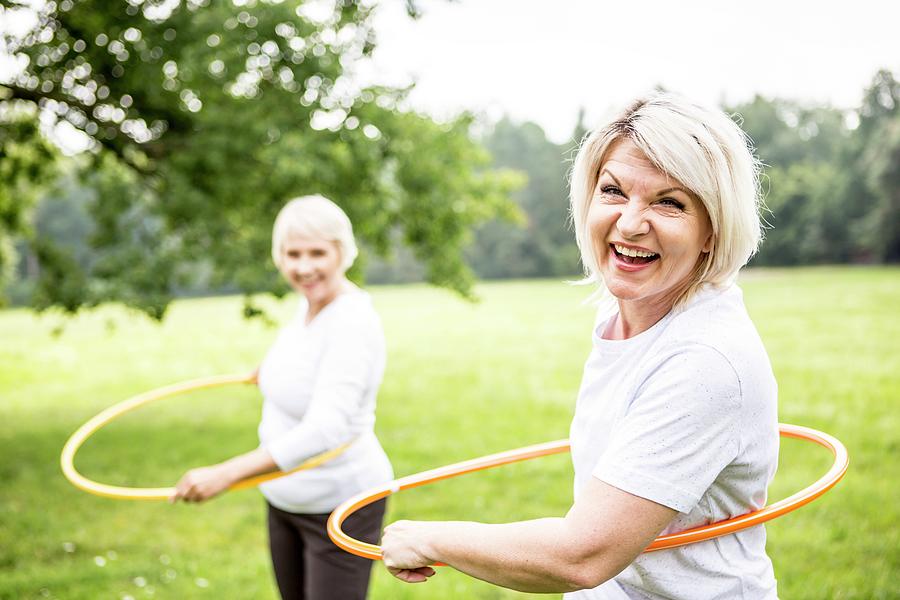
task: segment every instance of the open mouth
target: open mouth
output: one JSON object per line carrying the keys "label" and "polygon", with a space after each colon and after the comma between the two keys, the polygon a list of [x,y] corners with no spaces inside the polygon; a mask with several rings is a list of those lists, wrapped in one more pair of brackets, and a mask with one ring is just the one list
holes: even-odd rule
{"label": "open mouth", "polygon": [[618,259],[627,264],[647,264],[658,259],[660,255],[656,253],[629,248],[616,244],[610,244],[610,247]]}

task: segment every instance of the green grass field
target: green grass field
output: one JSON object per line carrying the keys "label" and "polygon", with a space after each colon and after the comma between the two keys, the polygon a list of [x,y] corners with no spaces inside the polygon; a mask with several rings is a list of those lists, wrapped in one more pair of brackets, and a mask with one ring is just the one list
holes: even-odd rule
{"label": "green grass field", "polygon": [[[139,392],[184,379],[246,370],[258,363],[276,330],[242,319],[237,297],[178,301],[161,327],[115,306],[71,319],[11,309],[0,316],[0,598],[277,598],[267,556],[263,501],[256,491],[235,492],[200,506],[109,500],[78,491],[63,478],[57,461],[66,437],[99,410]],[[900,598],[900,466],[900,351],[900,268],[816,268],[812,269],[750,271],[741,278],[748,307],[767,346],[780,384],[780,421],[820,428],[840,438],[849,448],[852,464],[846,479],[820,500],[767,526],[781,599]],[[372,288],[390,345],[388,369],[379,400],[377,431],[400,476],[467,458],[566,436],[583,363],[588,353],[592,310],[580,304],[587,291],[557,281],[486,283],[477,288],[482,302],[470,305],[448,293],[422,286]],[[122,418],[90,439],[78,456],[78,469],[100,481],[127,485],[168,486],[187,467],[217,461],[254,447],[260,398],[252,387],[209,391],[160,402]],[[571,467],[566,454],[451,480],[394,496],[388,518],[467,519],[495,522],[563,514],[571,502]],[[402,585],[376,564],[371,599],[525,598],[530,596],[496,588],[444,568],[425,585]],[[831,462],[827,451],[801,442],[786,441],[770,499],[779,499],[817,478]],[[277,320],[291,315],[295,300],[267,302]]]}

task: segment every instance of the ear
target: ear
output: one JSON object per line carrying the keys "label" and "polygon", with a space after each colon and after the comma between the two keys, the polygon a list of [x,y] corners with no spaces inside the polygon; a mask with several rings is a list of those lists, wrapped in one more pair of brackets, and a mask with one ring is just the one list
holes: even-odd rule
{"label": "ear", "polygon": [[710,253],[714,246],[714,242],[713,233],[710,233],[707,237],[702,247],[701,251],[704,253]]}

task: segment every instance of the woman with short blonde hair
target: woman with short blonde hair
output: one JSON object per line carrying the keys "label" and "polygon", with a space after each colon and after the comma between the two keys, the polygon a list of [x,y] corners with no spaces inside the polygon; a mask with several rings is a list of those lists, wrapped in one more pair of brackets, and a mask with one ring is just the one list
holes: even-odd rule
{"label": "woman with short blonde hair", "polygon": [[[343,552],[329,541],[326,530],[327,515],[341,502],[368,487],[391,480],[394,473],[374,431],[376,397],[385,369],[386,351],[381,324],[370,297],[345,277],[357,254],[351,222],[342,209],[324,197],[316,195],[292,199],[278,212],[273,229],[272,258],[280,273],[302,298],[295,317],[281,331],[258,369],[258,384],[264,398],[259,434],[260,447],[219,464],[190,470],[178,481],[172,501],[199,502],[212,498],[235,482],[260,473],[291,470],[314,456],[343,447],[341,453],[316,468],[304,470],[261,484],[260,489],[267,502],[269,543],[277,585],[284,600],[310,600],[332,598],[363,600],[367,592],[371,562]],[[386,504],[381,501],[363,509],[350,526],[364,539],[377,543]]]}
{"label": "woman with short blonde hair", "polygon": [[712,540],[646,554],[642,551],[655,538],[762,509],[778,455],[777,387],[765,349],[744,306],[735,275],[755,251],[761,239],[757,185],[758,164],[743,133],[726,115],[671,94],[658,94],[632,102],[619,116],[587,137],[578,154],[571,183],[571,207],[577,241],[588,277],[613,301],[601,304],[591,335],[592,349],[586,363],[569,433],[575,475],[573,505],[565,516],[504,524],[399,521],[386,528],[383,541],[384,563],[398,579],[420,583],[435,574],[430,565],[440,561],[487,582],[528,592],[566,592],[570,600],[682,599],[686,600],[777,599],[773,567],[765,551],[765,528],[761,525]]}
{"label": "woman with short blonde hair", "polygon": [[710,109],[673,94],[657,94],[636,100],[607,125],[589,134],[583,143],[575,161],[571,179],[570,200],[576,239],[588,278],[602,285],[587,226],[588,207],[594,194],[600,165],[616,141],[626,139],[631,140],[658,169],[685,185],[702,203],[709,217],[713,232],[713,244],[690,286],[684,292],[684,301],[703,284],[725,285],[733,281],[739,270],[755,254],[762,240],[762,225],[760,215],[759,179],[760,164],[750,150],[751,141],[735,122],[721,111]]}

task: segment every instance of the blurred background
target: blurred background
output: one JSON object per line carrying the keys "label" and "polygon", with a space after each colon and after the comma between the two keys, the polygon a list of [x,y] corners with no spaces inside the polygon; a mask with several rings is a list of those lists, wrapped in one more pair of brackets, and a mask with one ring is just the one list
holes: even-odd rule
{"label": "blurred background", "polygon": [[355,276],[373,283],[424,280],[468,294],[475,274],[483,278],[572,277],[580,271],[567,221],[566,176],[574,149],[585,132],[625,101],[657,87],[725,107],[750,135],[763,162],[768,240],[752,265],[895,263],[900,257],[900,45],[895,30],[900,8],[873,1],[810,5],[767,2],[730,6],[705,1],[684,9],[661,1],[636,7],[595,2],[314,2],[44,1],[3,2],[0,65],[0,258],[4,299],[14,304],[71,311],[109,301],[126,302],[159,319],[172,296],[285,290],[264,258],[275,209],[289,197],[318,191],[336,199],[349,213],[367,250]]}
{"label": "blurred background", "polygon": [[[582,272],[568,220],[567,175],[578,143],[586,132],[636,95],[664,88],[725,109],[749,134],[762,161],[767,239],[740,281],[780,382],[780,420],[823,429],[847,443],[852,463],[846,479],[821,500],[766,527],[781,598],[900,598],[900,510],[897,506],[900,376],[900,269],[900,4],[880,2],[666,2],[371,0],[0,0],[0,423],[0,598],[275,598],[267,555],[262,502],[256,492],[234,493],[200,507],[132,503],[91,497],[68,484],[59,472],[58,455],[70,433],[100,410],[139,392],[193,377],[246,370],[256,365],[296,303],[270,261],[270,235],[275,213],[290,197],[321,192],[341,205],[353,221],[362,251],[351,278],[369,285],[388,337],[389,366],[379,398],[377,431],[399,476],[488,453],[566,436],[593,320],[586,289],[564,285]],[[259,404],[255,391],[224,390],[149,407],[100,431],[80,452],[77,467],[96,480],[123,485],[170,485],[186,466],[207,464],[254,447]],[[391,500],[388,518],[501,520],[563,514],[571,502],[568,456],[406,492]],[[524,598],[445,569],[425,586],[406,586],[376,568],[372,598]],[[829,466],[827,453],[786,441],[770,497],[780,500],[820,476]]]}

